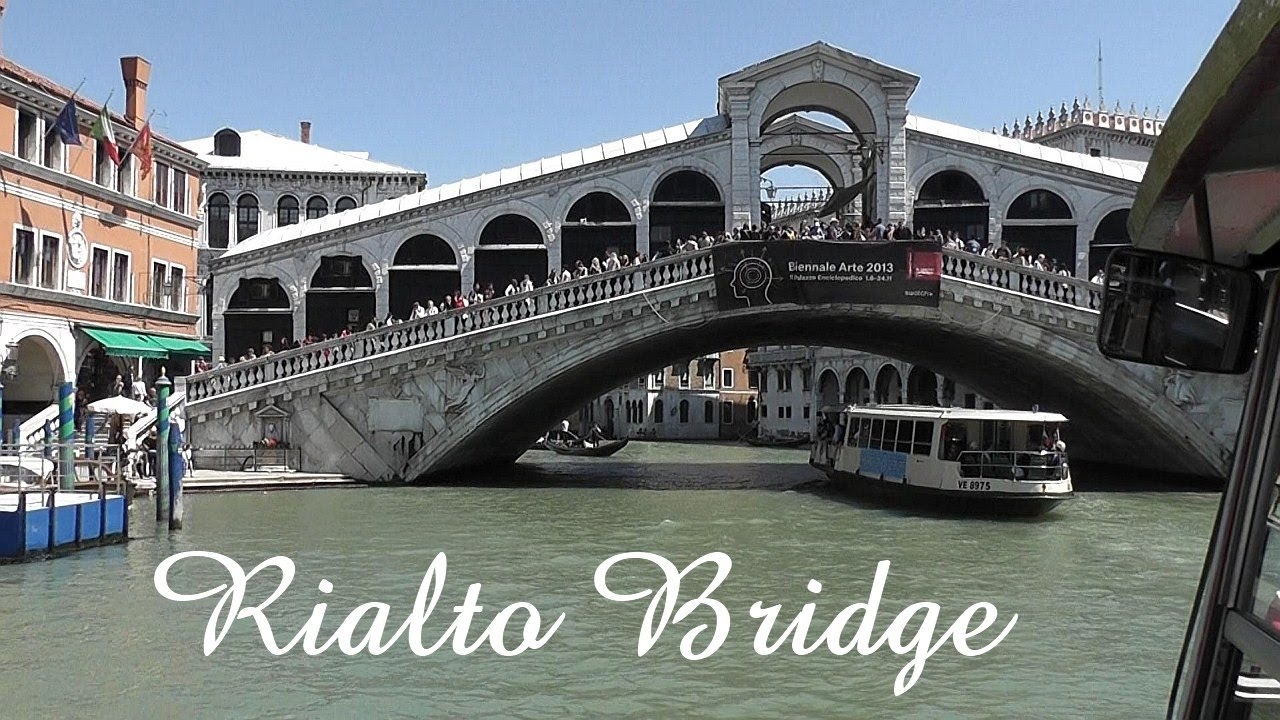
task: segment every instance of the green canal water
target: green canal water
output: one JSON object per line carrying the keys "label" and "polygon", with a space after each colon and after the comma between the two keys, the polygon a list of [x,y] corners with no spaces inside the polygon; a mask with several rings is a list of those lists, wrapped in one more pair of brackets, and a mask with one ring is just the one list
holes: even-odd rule
{"label": "green canal water", "polygon": [[[634,444],[610,460],[567,459],[530,452],[515,469],[423,488],[220,494],[189,497],[185,531],[156,535],[144,502],[135,503],[134,542],[46,562],[0,568],[0,685],[5,691],[0,717],[208,718],[556,717],[865,718],[1161,718],[1218,499],[1212,492],[1085,491],[1041,520],[1009,522],[932,517],[863,506],[817,481],[802,452],[722,446]],[[546,625],[560,612],[567,618],[543,648],[504,658],[485,648],[463,657],[448,650],[418,658],[403,639],[379,656],[268,654],[251,620],[237,621],[212,656],[202,654],[202,639],[216,598],[179,604],[162,599],[153,586],[154,569],[167,556],[188,549],[222,553],[248,569],[270,556],[289,555],[298,570],[292,587],[265,612],[282,644],[297,632],[318,602],[329,602],[327,632],[360,602],[381,601],[393,606],[389,627],[399,627],[436,552],[448,553],[448,573],[441,600],[423,632],[428,645],[445,631],[469,583],[480,582],[482,611],[471,637],[503,606],[521,600],[537,606]],[[782,604],[780,625],[816,601],[812,638],[846,605],[865,601],[880,560],[892,561],[876,634],[907,604],[928,600],[942,604],[939,634],[969,605],[986,600],[1018,622],[1005,640],[983,657],[963,657],[949,644],[928,660],[918,684],[895,698],[894,679],[908,659],[884,648],[872,655],[792,654],[755,655],[752,603]],[[679,652],[680,637],[693,625],[714,620],[705,608],[668,628],[645,657],[636,656],[646,602],[612,603],[595,592],[595,567],[617,552],[658,552],[680,567],[713,550],[731,555],[733,571],[713,596],[728,607],[732,623],[725,645],[707,660],[688,661]],[[171,582],[185,593],[211,588],[228,580],[214,564],[178,565]],[[636,563],[611,572],[621,591],[658,585],[657,568]],[[265,598],[277,581],[268,571],[251,580],[245,603]],[[688,576],[681,600],[693,597],[712,576],[705,568]],[[518,642],[522,613],[509,631],[509,646]],[[1095,487],[1123,478],[1093,477],[1085,485]],[[805,588],[812,577],[824,584],[818,596]],[[316,590],[321,578],[335,586],[327,596]]]}

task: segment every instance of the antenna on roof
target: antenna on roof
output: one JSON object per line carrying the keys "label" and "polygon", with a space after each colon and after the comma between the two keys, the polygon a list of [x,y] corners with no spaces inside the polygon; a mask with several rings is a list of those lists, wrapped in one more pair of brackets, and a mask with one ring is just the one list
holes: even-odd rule
{"label": "antenna on roof", "polygon": [[1097,70],[1098,80],[1098,90],[1099,106],[1100,108],[1104,107],[1103,94],[1103,67],[1102,44],[1099,38],[1098,45]]}

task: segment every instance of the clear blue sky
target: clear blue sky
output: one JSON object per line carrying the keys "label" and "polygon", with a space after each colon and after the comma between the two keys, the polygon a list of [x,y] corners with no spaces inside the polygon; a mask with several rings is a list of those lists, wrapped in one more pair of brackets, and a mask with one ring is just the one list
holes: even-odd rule
{"label": "clear blue sky", "polygon": [[1108,100],[1169,109],[1235,6],[1227,0],[986,1],[848,0],[829,2],[608,2],[480,2],[289,0],[10,0],[3,19],[3,54],[71,88],[84,80],[82,92],[100,102],[114,88],[113,108],[124,107],[118,57],[138,53],[153,62],[150,102],[158,132],[183,140],[209,135],[224,125],[296,136],[299,119],[312,120],[314,142],[336,149],[369,151],[373,158],[427,171],[434,185],[715,113],[717,77],[819,39],[907,70],[923,78],[909,105],[914,113],[978,128],[989,128],[1096,91],[1097,42],[1103,41],[1105,94]]}

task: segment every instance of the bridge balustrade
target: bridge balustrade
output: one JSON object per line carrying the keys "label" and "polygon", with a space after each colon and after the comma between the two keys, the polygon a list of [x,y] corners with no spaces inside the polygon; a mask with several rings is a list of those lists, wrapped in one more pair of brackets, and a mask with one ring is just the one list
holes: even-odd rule
{"label": "bridge balustrade", "polygon": [[191,402],[424,344],[481,331],[535,317],[564,311],[713,274],[710,250],[682,254],[568,282],[548,286],[526,293],[311,344],[191,376],[187,380],[187,400]]}
{"label": "bridge balustrade", "polygon": [[[714,271],[710,249],[677,255],[488,302],[312,344],[194,375],[187,378],[187,401],[192,402],[364,359],[516,322],[713,275]],[[1096,311],[1101,305],[1102,287],[1091,282],[1040,271],[962,251],[944,250],[944,275]]]}

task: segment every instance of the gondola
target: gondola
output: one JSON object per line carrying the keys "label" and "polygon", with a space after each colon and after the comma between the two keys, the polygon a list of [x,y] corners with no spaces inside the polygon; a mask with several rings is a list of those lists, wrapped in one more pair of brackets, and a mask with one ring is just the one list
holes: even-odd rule
{"label": "gondola", "polygon": [[544,444],[547,448],[561,455],[587,457],[607,457],[614,454],[626,446],[630,440],[625,439],[617,440],[601,440],[594,444],[570,445],[559,441],[547,439]]}

